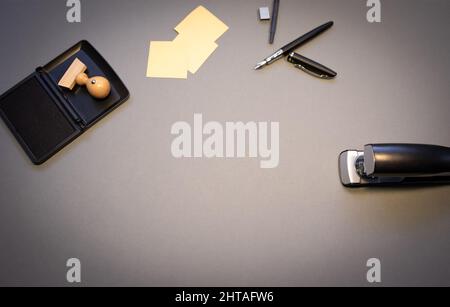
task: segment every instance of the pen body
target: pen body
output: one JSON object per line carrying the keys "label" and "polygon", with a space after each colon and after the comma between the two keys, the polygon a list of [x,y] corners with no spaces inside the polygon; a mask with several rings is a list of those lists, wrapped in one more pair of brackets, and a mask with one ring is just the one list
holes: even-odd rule
{"label": "pen body", "polygon": [[324,24],[318,27],[307,33],[290,43],[281,48],[282,51],[283,49],[283,55],[287,55],[293,51],[300,46],[306,43],[328,29],[333,26],[334,23],[331,21],[329,22]]}
{"label": "pen body", "polygon": [[274,0],[273,4],[272,17],[270,30],[269,37],[269,44],[273,44],[275,36],[277,25],[278,16],[280,0]]}

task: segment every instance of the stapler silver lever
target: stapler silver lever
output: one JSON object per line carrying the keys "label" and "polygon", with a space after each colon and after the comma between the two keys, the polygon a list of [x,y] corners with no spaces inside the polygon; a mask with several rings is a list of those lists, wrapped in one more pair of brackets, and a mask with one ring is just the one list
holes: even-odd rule
{"label": "stapler silver lever", "polygon": [[339,171],[342,184],[347,187],[384,186],[389,186],[419,184],[450,184],[450,148],[441,146],[432,145],[410,144],[370,144],[365,146],[364,151],[356,150],[347,150],[341,153],[339,157]]}

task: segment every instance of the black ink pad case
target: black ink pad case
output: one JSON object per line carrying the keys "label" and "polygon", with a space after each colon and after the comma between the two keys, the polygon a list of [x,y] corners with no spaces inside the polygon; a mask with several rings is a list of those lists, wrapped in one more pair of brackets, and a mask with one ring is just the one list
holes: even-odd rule
{"label": "black ink pad case", "polygon": [[[81,41],[57,57],[45,66],[37,68],[36,71],[5,93],[0,96],[0,115],[15,137],[34,164],[38,165],[42,164],[129,98],[129,92],[124,84],[108,63],[88,41]],[[72,91],[58,86],[58,82],[75,59],[81,60],[87,67],[87,73],[93,76],[103,76],[109,80],[111,85],[111,93],[105,100],[98,100],[89,95],[86,89],[76,86]]]}

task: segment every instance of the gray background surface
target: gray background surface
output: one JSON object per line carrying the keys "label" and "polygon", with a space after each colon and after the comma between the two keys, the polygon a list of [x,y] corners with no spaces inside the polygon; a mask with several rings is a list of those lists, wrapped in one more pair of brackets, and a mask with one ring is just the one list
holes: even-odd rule
{"label": "gray background surface", "polygon": [[[381,258],[383,285],[450,285],[450,187],[346,190],[338,181],[337,155],[344,149],[358,149],[369,142],[415,142],[450,146],[449,32],[450,2],[446,0],[413,1],[399,0],[382,1],[382,24],[368,24],[366,1],[350,0],[284,0],[281,4],[277,36],[274,46],[267,45],[268,25],[257,21],[257,7],[271,5],[269,0],[247,1],[128,1],[108,0],[82,1],[82,24],[67,24],[65,1],[0,0],[0,93],[4,91],[81,39],[87,39],[104,55],[128,86],[132,95],[129,101],[41,167],[33,166],[4,124],[0,123],[0,285],[67,285],[65,261],[73,256],[82,260],[82,285],[212,286],[366,285],[366,260],[372,257]],[[173,138],[169,129],[176,120],[192,122],[194,112],[202,113],[205,121],[280,121],[280,166],[272,170],[260,169],[258,159],[174,159],[169,151]],[[219,47],[198,72],[187,80],[149,79],[145,77],[149,40],[173,40],[177,23],[199,4],[203,4],[231,28],[218,42]],[[329,19],[336,22],[332,29],[300,49],[301,53],[337,70],[340,76],[334,81],[322,81],[296,70],[283,60],[261,71],[252,71],[254,64],[285,43]]]}

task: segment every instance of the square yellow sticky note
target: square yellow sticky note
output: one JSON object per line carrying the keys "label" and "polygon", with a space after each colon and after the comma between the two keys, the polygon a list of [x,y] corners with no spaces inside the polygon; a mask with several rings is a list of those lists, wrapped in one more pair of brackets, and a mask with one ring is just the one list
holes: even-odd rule
{"label": "square yellow sticky note", "polygon": [[204,42],[198,40],[194,37],[186,35],[179,35],[175,38],[174,42],[183,46],[183,50],[187,51],[186,52],[187,60],[187,67],[190,73],[195,74],[198,70],[215,50],[218,46],[215,42]]}
{"label": "square yellow sticky note", "polygon": [[175,29],[179,34],[186,35],[195,35],[199,41],[210,42],[214,42],[228,30],[228,26],[224,23],[212,13],[202,6],[199,6],[188,15]]}
{"label": "square yellow sticky note", "polygon": [[147,71],[147,77],[162,78],[174,78],[187,79],[187,52],[183,49],[183,44],[179,44],[175,42],[167,41],[153,41],[150,43],[150,47]]}

